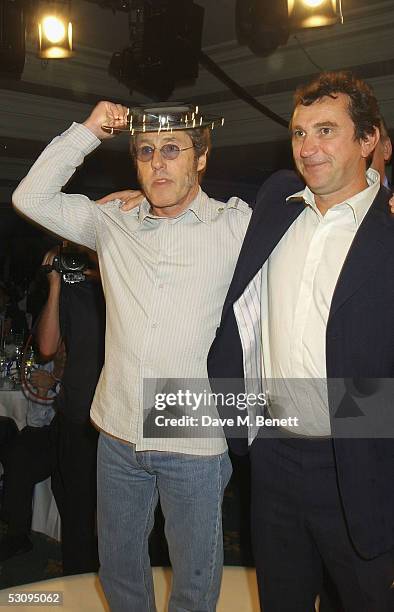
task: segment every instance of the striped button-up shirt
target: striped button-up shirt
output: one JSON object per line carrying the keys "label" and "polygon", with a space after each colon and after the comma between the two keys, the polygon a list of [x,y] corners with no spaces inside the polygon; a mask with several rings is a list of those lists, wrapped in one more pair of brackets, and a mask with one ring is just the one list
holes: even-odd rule
{"label": "striped button-up shirt", "polygon": [[222,307],[251,214],[247,204],[234,197],[224,204],[210,198],[201,190],[186,211],[174,218],[152,216],[147,200],[131,211],[121,211],[119,199],[99,207],[85,196],[64,194],[61,189],[87,154],[101,143],[85,126],[74,124],[71,128],[53,140],[41,155],[14,194],[14,203],[19,210],[42,225],[68,239],[97,250],[107,310],[105,363],[92,405],[91,416],[96,425],[107,433],[136,444],[137,450],[162,450],[203,455],[216,454],[225,450],[226,444],[222,432],[215,438],[143,438],[143,384],[146,379],[205,379],[208,391],[206,357],[220,319]]}

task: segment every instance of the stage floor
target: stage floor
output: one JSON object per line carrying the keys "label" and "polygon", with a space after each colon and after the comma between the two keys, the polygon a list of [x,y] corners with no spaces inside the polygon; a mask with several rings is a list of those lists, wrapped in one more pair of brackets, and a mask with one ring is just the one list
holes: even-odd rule
{"label": "stage floor", "polygon": [[[63,606],[59,609],[63,611],[84,612],[88,611],[109,612],[109,608],[106,604],[98,578],[95,574],[86,574],[77,576],[72,576],[44,581],[0,591],[0,607],[8,602],[8,593],[63,591]],[[216,612],[259,612],[257,589],[254,569],[246,568],[225,566],[220,597]],[[167,568],[153,567],[157,609],[158,612],[166,612],[166,608],[171,580],[171,570]],[[40,604],[40,612],[49,611],[54,612],[57,606]],[[32,605],[22,605],[17,606],[18,611],[22,610],[31,611]]]}

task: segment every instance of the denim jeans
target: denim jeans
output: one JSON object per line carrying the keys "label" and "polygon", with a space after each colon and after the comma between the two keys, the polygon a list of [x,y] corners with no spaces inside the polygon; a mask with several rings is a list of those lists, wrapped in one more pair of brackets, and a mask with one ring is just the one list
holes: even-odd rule
{"label": "denim jeans", "polygon": [[223,559],[223,545],[221,508],[224,490],[231,476],[231,463],[227,452],[220,455],[203,456],[153,451],[135,451],[135,446],[117,440],[101,432],[98,450],[98,525],[100,568],[100,578],[112,612],[152,612],[156,611],[148,547],[148,538],[153,526],[155,508],[159,496],[165,520],[165,530],[173,573],[172,591],[168,608],[169,612],[214,612],[220,589]]}

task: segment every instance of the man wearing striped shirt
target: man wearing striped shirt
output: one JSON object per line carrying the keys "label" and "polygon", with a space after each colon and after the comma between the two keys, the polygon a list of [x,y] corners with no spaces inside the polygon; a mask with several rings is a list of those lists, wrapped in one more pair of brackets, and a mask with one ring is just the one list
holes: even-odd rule
{"label": "man wearing striped shirt", "polygon": [[[100,102],[83,125],[74,124],[46,148],[14,194],[15,207],[24,214],[57,234],[97,251],[107,307],[105,363],[92,405],[91,418],[100,430],[98,457],[98,515],[100,576],[112,611],[154,612],[155,608],[152,578],[148,553],[148,537],[153,525],[154,509],[160,496],[174,578],[169,607],[170,612],[214,612],[219,593],[222,567],[221,501],[232,469],[221,430],[213,437],[144,437],[143,392],[144,379],[202,379],[208,388],[206,357],[220,319],[222,307],[251,214],[248,205],[234,197],[226,205],[208,197],[199,187],[199,179],[205,169],[209,150],[209,129],[213,122],[188,108],[165,108],[136,110],[129,115],[126,107],[108,102]],[[132,152],[146,199],[135,209],[127,211],[117,199],[99,207],[85,196],[61,193],[61,189],[87,154],[128,123],[127,129],[136,134],[132,141]],[[214,417],[216,408],[207,406]]]}

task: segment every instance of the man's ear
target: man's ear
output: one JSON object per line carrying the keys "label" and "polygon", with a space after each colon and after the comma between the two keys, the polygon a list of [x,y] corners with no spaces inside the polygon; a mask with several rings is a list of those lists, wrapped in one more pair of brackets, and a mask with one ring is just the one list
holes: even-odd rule
{"label": "man's ear", "polygon": [[392,156],[392,144],[390,138],[391,137],[386,137],[382,143],[383,148],[384,160],[387,164],[389,162]]}
{"label": "man's ear", "polygon": [[374,132],[371,134],[366,134],[365,137],[360,139],[361,147],[361,152],[362,156],[366,159],[370,156],[379,141],[380,137],[380,131],[376,126]]}
{"label": "man's ear", "polygon": [[207,155],[208,151],[207,149],[204,153],[199,156],[197,166],[197,171],[199,172],[205,169],[207,164]]}

